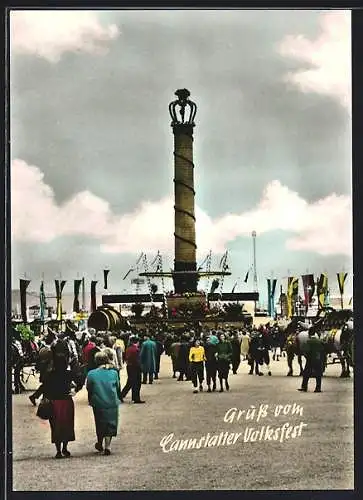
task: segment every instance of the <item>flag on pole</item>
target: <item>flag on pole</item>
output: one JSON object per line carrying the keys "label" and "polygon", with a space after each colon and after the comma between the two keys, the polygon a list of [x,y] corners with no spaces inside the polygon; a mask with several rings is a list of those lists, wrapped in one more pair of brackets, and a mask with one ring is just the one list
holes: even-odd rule
{"label": "flag on pole", "polygon": [[110,270],[106,269],[104,271],[103,269],[104,281],[104,289],[107,290],[108,286],[108,277],[109,271]]}
{"label": "flag on pole", "polygon": [[271,310],[271,279],[267,279],[267,285],[268,303],[268,314],[271,318],[272,315]]}
{"label": "flag on pole", "polygon": [[298,280],[300,279],[293,277],[288,277],[287,298],[287,315],[290,319],[291,318],[293,314],[293,305],[295,300],[298,295]]}
{"label": "flag on pole", "polygon": [[66,281],[55,280],[56,295],[57,303],[57,320],[62,320],[62,294]]}
{"label": "flag on pole", "polygon": [[341,305],[341,309],[345,308],[344,307],[344,302],[343,298],[344,296],[344,292],[345,282],[348,275],[348,273],[342,272],[338,273],[337,272],[337,276],[340,294]]}
{"label": "flag on pole", "polygon": [[40,297],[39,295],[40,301],[40,319],[43,323],[44,322],[45,316],[46,301],[44,289],[44,281],[41,281],[40,288]]}
{"label": "flag on pole", "polygon": [[268,313],[270,317],[274,317],[275,315],[275,293],[276,291],[277,279],[267,279],[268,297]]}
{"label": "flag on pole", "polygon": [[91,281],[91,304],[90,309],[91,313],[95,311],[96,311],[97,307],[96,300],[96,286],[98,282],[99,281]]}
{"label": "flag on pole", "polygon": [[324,309],[326,301],[326,299],[328,291],[328,277],[326,273],[321,273],[321,274],[318,280],[316,289],[318,298],[318,308],[319,310]]}
{"label": "flag on pole", "polygon": [[82,283],[82,279],[77,279],[79,280],[74,280],[74,296],[73,307],[73,311],[79,313],[80,311],[79,296],[80,288]]}
{"label": "flag on pole", "polygon": [[315,292],[315,286],[314,275],[312,274],[305,274],[307,275],[302,275],[303,288],[304,294],[305,309],[307,311],[310,304],[311,304],[312,298]]}
{"label": "flag on pole", "polygon": [[275,316],[275,296],[277,281],[277,279],[273,279],[271,280],[271,284],[270,297],[269,295],[270,301],[270,316],[273,317]]}
{"label": "flag on pole", "polygon": [[30,280],[20,279],[20,294],[21,310],[21,314],[23,322],[27,323],[27,316],[26,295],[26,291],[31,281]]}
{"label": "flag on pole", "polygon": [[344,292],[345,282],[348,275],[348,273],[340,272],[341,273],[337,273],[338,284],[339,286],[340,295],[344,295]]}

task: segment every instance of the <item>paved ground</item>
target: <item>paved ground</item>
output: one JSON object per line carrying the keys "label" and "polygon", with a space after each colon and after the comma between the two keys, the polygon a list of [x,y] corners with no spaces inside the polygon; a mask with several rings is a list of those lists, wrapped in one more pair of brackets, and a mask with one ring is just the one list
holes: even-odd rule
{"label": "paved ground", "polygon": [[[95,439],[93,418],[84,389],[75,397],[76,411],[76,441],[69,446],[73,457],[55,461],[53,446],[50,442],[49,424],[37,418],[26,394],[13,397],[13,489],[19,491],[35,491],[201,490],[205,489],[246,490],[353,489],[353,379],[339,379],[339,365],[329,366],[323,381],[323,394],[313,393],[314,381],[310,381],[310,393],[301,393],[296,390],[302,380],[297,377],[286,377],[286,361],[272,362],[272,377],[249,376],[247,364],[242,362],[238,374],[230,377],[231,392],[193,394],[190,382],[178,382],[170,377],[170,358],[162,356],[161,380],[151,385],[142,386],[142,397],[147,401],[145,405],[131,405],[128,397],[120,408],[120,433],[112,444],[112,455],[108,457],[98,455],[94,450]],[[253,405],[258,409],[267,404],[266,415],[246,420],[247,411]],[[273,438],[273,431],[285,424],[284,436],[289,433],[289,439]],[[241,411],[239,421],[232,422],[233,407]],[[252,440],[245,442],[247,435],[246,427],[259,431],[252,434]],[[275,415],[277,405],[284,407],[286,414]],[[190,445],[190,449],[173,450],[180,445]],[[37,386],[34,378],[29,384],[29,388]],[[175,440],[190,440],[188,443],[175,443]],[[164,437],[165,451],[159,445]],[[200,442],[201,437],[207,437],[207,448],[204,440]],[[303,408],[301,416],[296,404]],[[168,443],[165,437],[174,434]],[[287,430],[288,424],[296,428]],[[124,369],[121,373],[124,382]]]}

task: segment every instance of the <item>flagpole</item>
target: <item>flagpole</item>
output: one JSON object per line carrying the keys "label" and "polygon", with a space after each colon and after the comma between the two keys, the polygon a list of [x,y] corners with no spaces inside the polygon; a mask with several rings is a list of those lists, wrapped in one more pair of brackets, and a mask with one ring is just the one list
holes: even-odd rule
{"label": "flagpole", "polygon": [[41,275],[41,286],[42,290],[40,290],[40,316],[42,327],[42,333],[44,333],[45,313],[44,308],[45,304],[44,293],[44,272],[42,272]]}
{"label": "flagpole", "polygon": [[[252,238],[253,248],[253,291],[258,294],[258,288],[257,271],[257,267],[256,260],[257,262],[256,253],[256,238],[257,234],[255,230],[253,230],[251,234]],[[255,315],[256,313],[257,307],[259,307],[259,301],[255,301],[254,309]]]}
{"label": "flagpole", "polygon": [[61,284],[62,278],[62,274],[60,271],[59,276],[59,282],[60,298],[59,302],[60,320],[60,333],[62,330],[62,316],[63,318],[62,311],[62,303],[61,299],[62,295]]}
{"label": "flagpole", "polygon": [[[341,306],[343,310],[344,308],[344,289],[345,281],[344,279],[343,291],[342,289],[341,300]],[[344,274],[345,276],[345,266],[343,266],[343,271],[342,271]]]}
{"label": "flagpole", "polygon": [[290,312],[292,317],[292,298],[289,293],[289,285],[290,269],[287,269],[287,283],[286,287],[287,309],[287,316],[290,320]]}
{"label": "flagpole", "polygon": [[85,279],[86,278],[82,277],[82,311],[85,312]]}
{"label": "flagpole", "polygon": [[[274,299],[272,295],[272,293],[270,297],[269,296],[270,309],[271,313],[271,317],[273,318],[275,314],[274,305]],[[271,274],[271,287],[273,286],[274,272],[272,269]]]}
{"label": "flagpole", "polygon": [[[26,308],[25,318],[26,316],[26,323],[28,323],[28,312]],[[27,278],[27,274],[25,271],[24,274],[24,278],[25,280],[29,279]],[[26,297],[26,293],[27,293],[25,288],[25,295]]]}

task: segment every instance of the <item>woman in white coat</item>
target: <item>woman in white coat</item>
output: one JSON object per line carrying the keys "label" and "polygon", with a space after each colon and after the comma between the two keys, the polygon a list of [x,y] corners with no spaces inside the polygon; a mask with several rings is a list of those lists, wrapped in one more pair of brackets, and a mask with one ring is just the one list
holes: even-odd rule
{"label": "woman in white coat", "polygon": [[241,352],[242,360],[246,360],[248,357],[250,341],[250,337],[246,331],[244,331],[242,332],[241,343]]}

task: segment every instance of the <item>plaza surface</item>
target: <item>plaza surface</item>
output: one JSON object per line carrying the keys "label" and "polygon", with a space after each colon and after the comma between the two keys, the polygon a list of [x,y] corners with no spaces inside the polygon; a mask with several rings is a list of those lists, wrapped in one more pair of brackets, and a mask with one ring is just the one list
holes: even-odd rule
{"label": "plaza surface", "polygon": [[[130,393],[120,407],[119,435],[112,441],[112,456],[99,455],[94,449],[95,434],[92,410],[88,405],[86,390],[82,389],[74,398],[76,410],[76,442],[70,443],[71,459],[54,460],[55,448],[50,442],[49,423],[36,417],[36,410],[29,402],[29,393],[13,396],[13,489],[17,491],[106,491],[141,490],[260,490],[353,489],[354,463],[353,380],[339,378],[340,364],[329,365],[323,378],[322,393],[314,393],[315,380],[310,380],[308,393],[297,392],[301,382],[296,361],[294,361],[295,377],[287,377],[286,358],[271,362],[272,376],[249,376],[247,362],[241,362],[238,374],[230,376],[230,392],[193,394],[190,382],[179,382],[171,377],[171,360],[163,354],[161,362],[161,377],[151,385],[143,385],[141,393],[145,405],[135,405],[130,402]],[[37,380],[30,378],[28,385],[29,389],[37,387]],[[124,368],[121,372],[121,383],[125,383],[126,372]],[[285,424],[284,430],[273,436],[273,432]],[[247,434],[254,439],[245,442]],[[252,434],[245,428],[253,428]]]}

